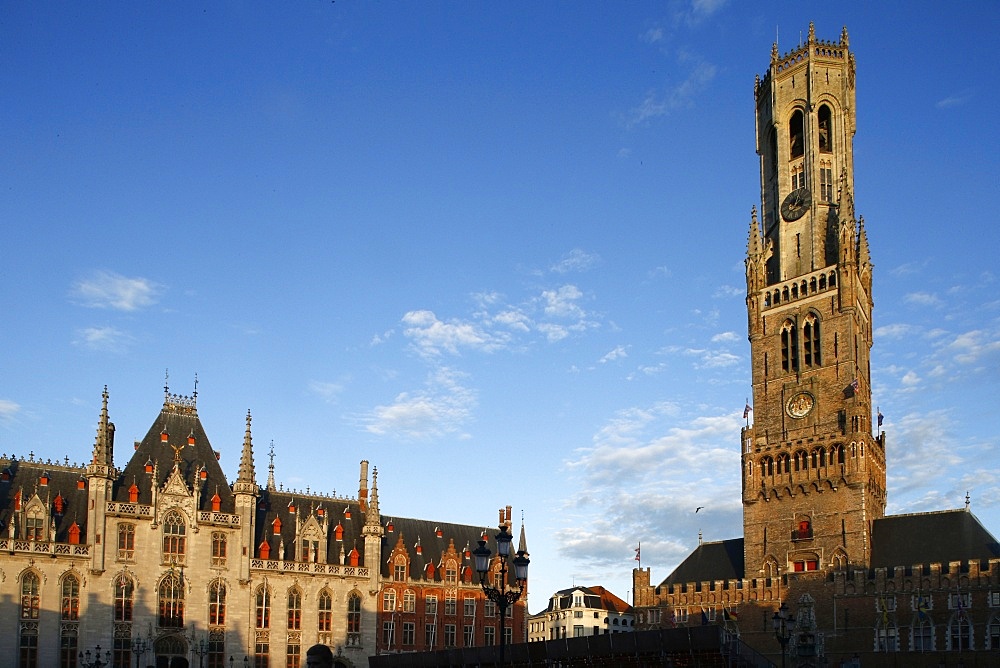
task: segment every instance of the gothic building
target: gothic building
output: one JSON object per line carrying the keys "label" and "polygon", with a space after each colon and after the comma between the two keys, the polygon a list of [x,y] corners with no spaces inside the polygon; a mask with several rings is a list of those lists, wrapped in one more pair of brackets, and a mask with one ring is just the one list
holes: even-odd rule
{"label": "gothic building", "polygon": [[856,65],[845,28],[836,42],[818,41],[811,24],[806,42],[783,56],[774,45],[769,70],[755,82],[757,152],[760,158],[761,209],[751,214],[746,263],[748,333],[752,362],[753,422],[741,432],[743,538],[701,544],[657,588],[651,584],[649,569],[634,570],[635,603],[641,627],[650,628],[724,619],[760,652],[781,651],[771,631],[772,615],[783,600],[793,607],[805,593],[814,599],[814,636],[808,649],[836,659],[871,652],[909,652],[906,665],[938,665],[940,653],[1000,649],[1000,545],[967,509],[886,517],[886,440],[877,411],[872,411],[870,357],[872,343],[873,267],[863,218],[856,216],[854,204],[853,139],[856,127]]}
{"label": "gothic building", "polygon": [[[94,447],[87,465],[0,455],[0,645],[13,664],[23,668],[81,665],[81,652],[99,652],[101,660],[118,668],[243,665],[299,667],[309,646],[320,642],[333,647],[339,668],[366,665],[369,654],[491,643],[499,634],[499,621],[472,575],[470,545],[484,539],[496,555],[495,538],[483,528],[421,520],[384,518],[379,509],[377,471],[362,460],[356,498],[285,489],[274,481],[273,453],[265,486],[257,484],[249,411],[236,480],[228,482],[198,416],[196,398],[165,393],[163,407],[143,439],[136,442],[123,469],[115,466],[115,428],[108,415],[109,395],[105,387]],[[525,600],[520,601],[506,625],[507,638],[519,643],[525,640]],[[522,525],[519,549],[527,552]],[[509,507],[502,521],[510,528]]]}

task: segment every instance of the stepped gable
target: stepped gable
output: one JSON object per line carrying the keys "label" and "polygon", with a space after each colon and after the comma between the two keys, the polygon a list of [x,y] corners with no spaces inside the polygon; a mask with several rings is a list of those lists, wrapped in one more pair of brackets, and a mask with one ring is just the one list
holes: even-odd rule
{"label": "stepped gable", "polygon": [[[440,566],[451,543],[459,557],[459,579],[478,583],[478,576],[475,572],[475,559],[471,552],[477,548],[485,532],[487,539],[486,545],[495,557],[497,553],[495,537],[497,528],[485,529],[481,527],[408,518],[384,518],[383,523],[385,530],[382,539],[381,550],[383,555],[392,555],[401,535],[410,560],[410,578],[416,580],[426,578],[428,564],[434,564],[433,581],[443,581],[444,575]],[[391,581],[393,575],[390,560],[386,557],[380,567],[381,576]],[[516,586],[513,567],[509,567],[509,582]],[[419,538],[422,554],[416,554],[415,545]],[[472,580],[466,580],[466,568],[468,568]],[[515,553],[516,545],[512,544],[511,555]]]}
{"label": "stepped gable", "polygon": [[[21,539],[24,535],[24,529],[15,519],[17,494],[21,493],[20,506],[23,512],[36,495],[47,511],[46,522],[51,518],[55,531],[55,542],[69,543],[69,529],[75,522],[80,531],[80,544],[87,542],[87,518],[88,496],[86,477],[86,467],[75,464],[60,464],[49,461],[17,458],[13,456],[0,455],[0,537],[10,536],[10,524],[14,522],[14,538]],[[42,540],[49,541],[52,534],[46,534]]]}
{"label": "stepped gable", "polygon": [[[270,560],[281,560],[280,547],[284,545],[284,561],[309,561],[308,556],[302,554],[302,546],[298,544],[296,523],[304,524],[313,517],[321,527],[326,523],[326,564],[340,564],[341,548],[345,555],[345,564],[349,563],[349,555],[356,547],[359,555],[359,564],[364,564],[364,541],[361,530],[364,525],[364,517],[358,501],[353,499],[334,497],[294,490],[279,490],[262,488],[257,504],[253,550],[255,556],[259,555],[260,546],[266,540],[270,547]],[[338,523],[343,529],[342,537],[338,541],[336,534]],[[280,523],[280,533],[274,531],[276,518]]]}
{"label": "stepped gable", "polygon": [[954,561],[983,560],[1000,558],[1000,545],[997,540],[969,510],[954,510],[887,516],[874,522],[873,533],[872,568],[903,567],[934,563],[947,564]]}
{"label": "stepped gable", "polygon": [[703,542],[661,583],[660,587],[696,582],[742,579],[745,577],[744,555],[744,538],[739,538],[713,542]]}
{"label": "stepped gable", "polygon": [[[232,491],[197,413],[196,398],[165,393],[163,407],[115,483],[113,498],[119,502],[129,502],[129,489],[134,482],[138,490],[138,503],[152,504],[151,476],[155,474],[157,487],[161,489],[173,470],[176,448],[180,473],[189,488],[196,483],[200,485],[199,510],[212,510],[211,499],[217,492],[220,498],[220,512],[235,513],[235,505]],[[154,464],[153,473],[146,473],[147,462]],[[206,474],[203,480],[199,474],[203,466]],[[189,439],[193,439],[193,445],[189,445]],[[164,432],[167,440],[163,440]]]}

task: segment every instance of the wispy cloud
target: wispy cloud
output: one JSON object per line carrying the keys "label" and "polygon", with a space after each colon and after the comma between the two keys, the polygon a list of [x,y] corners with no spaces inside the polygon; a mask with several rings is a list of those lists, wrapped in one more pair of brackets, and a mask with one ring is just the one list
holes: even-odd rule
{"label": "wispy cloud", "polygon": [[936,306],[941,303],[940,299],[935,295],[925,292],[915,292],[904,295],[904,301],[907,303],[922,306]]}
{"label": "wispy cloud", "polygon": [[345,388],[344,384],[340,383],[313,380],[308,383],[308,391],[313,394],[320,397],[325,401],[329,403],[336,403],[339,399],[340,395],[344,392]]}
{"label": "wispy cloud", "polygon": [[134,337],[128,333],[111,326],[91,327],[77,330],[73,344],[92,350],[110,352],[125,352],[134,341]]}
{"label": "wispy cloud", "polygon": [[941,109],[963,106],[971,100],[972,96],[972,89],[968,89],[959,93],[950,95],[937,101],[934,107]]}
{"label": "wispy cloud", "polygon": [[21,413],[22,407],[17,403],[7,399],[0,399],[0,422],[7,423],[11,422]]}
{"label": "wispy cloud", "polygon": [[596,254],[588,253],[580,249],[575,249],[571,251],[558,262],[549,269],[555,273],[564,274],[570,272],[578,272],[585,271],[597,265],[600,261],[600,256]]}
{"label": "wispy cloud", "polygon": [[424,440],[462,433],[464,425],[471,420],[473,410],[477,403],[475,391],[463,385],[464,374],[450,368],[442,367],[431,373],[423,389],[398,394],[390,404],[376,406],[360,419],[368,433],[410,440]]}
{"label": "wispy cloud", "polygon": [[418,310],[406,313],[402,318],[404,335],[411,339],[419,353],[424,356],[439,356],[444,352],[458,354],[464,348],[489,352],[503,347],[509,339],[503,332],[488,332],[474,322],[455,320],[446,322],[439,319],[431,310]]}
{"label": "wispy cloud", "polygon": [[134,311],[154,304],[162,289],[158,284],[148,279],[139,277],[126,277],[114,272],[99,271],[86,278],[78,281],[71,287],[71,298],[84,306],[96,308],[106,308],[124,311]]}
{"label": "wispy cloud", "polygon": [[716,75],[716,66],[706,62],[698,62],[688,74],[684,80],[663,91],[652,90],[648,92],[642,102],[630,111],[628,125],[634,126],[665,115],[678,108],[689,106],[698,95],[707,88]]}
{"label": "wispy cloud", "polygon": [[624,358],[628,356],[627,347],[620,345],[615,348],[600,358],[599,363],[603,364],[606,363]]}

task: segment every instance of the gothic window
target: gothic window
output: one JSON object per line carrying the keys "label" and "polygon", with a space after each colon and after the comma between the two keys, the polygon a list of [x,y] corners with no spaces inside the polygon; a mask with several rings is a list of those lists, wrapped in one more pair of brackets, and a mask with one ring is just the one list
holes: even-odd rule
{"label": "gothic window", "polygon": [[774,474],[773,465],[773,459],[770,457],[763,457],[760,462],[761,476],[770,476]]}
{"label": "gothic window", "polygon": [[382,609],[387,612],[391,612],[395,611],[396,603],[396,593],[393,589],[388,589],[383,592],[383,604]]}
{"label": "gothic window", "polygon": [[347,623],[348,645],[360,645],[361,621],[361,598],[358,593],[353,592],[348,596],[347,613]]}
{"label": "gothic window", "polygon": [[135,539],[135,525],[128,523],[122,523],[118,525],[118,559],[122,561],[134,561]]}
{"label": "gothic window", "polygon": [[802,540],[811,539],[813,535],[810,519],[800,519],[797,523],[792,536],[793,540]]}
{"label": "gothic window", "polygon": [[79,592],[80,582],[74,575],[67,575],[62,582],[61,603],[61,621],[75,621],[79,619],[79,607],[80,603]]}
{"label": "gothic window", "polygon": [[934,627],[928,615],[921,619],[919,614],[911,626],[911,651],[918,652],[924,652],[933,651],[934,647]]}
{"label": "gothic window", "polygon": [[78,641],[79,629],[76,623],[61,624],[60,633],[59,664],[60,668],[76,668],[77,664],[78,648]]}
{"label": "gothic window", "polygon": [[289,591],[287,599],[287,630],[296,631],[301,629],[301,620],[302,594],[296,587]]}
{"label": "gothic window", "polygon": [[209,626],[224,626],[226,619],[226,598],[227,594],[226,587],[223,581],[219,580],[214,580],[211,585],[209,592]]}
{"label": "gothic window", "polygon": [[835,462],[839,464],[845,464],[845,455],[844,446],[841,444],[837,444],[831,449],[830,458],[831,463]]}
{"label": "gothic window", "polygon": [[961,609],[952,616],[949,625],[948,637],[949,643],[948,650],[955,652],[967,651],[971,649],[973,640],[971,622],[966,614]]}
{"label": "gothic window", "polygon": [[803,119],[803,114],[801,110],[795,110],[792,114],[789,120],[789,137],[790,157],[795,158],[803,156],[804,152]]}
{"label": "gothic window", "polygon": [[403,612],[407,612],[411,613],[415,612],[416,604],[415,606],[416,598],[415,593],[411,590],[407,590],[403,596]]}
{"label": "gothic window", "polygon": [[888,623],[876,629],[875,640],[875,652],[894,652],[898,651],[898,630],[896,626]]}
{"label": "gothic window", "polygon": [[22,577],[21,586],[21,609],[20,618],[23,620],[37,620],[39,615],[40,605],[40,581],[38,576],[32,572],[28,572]]}
{"label": "gothic window", "polygon": [[829,106],[824,104],[819,107],[818,114],[818,130],[819,134],[818,141],[820,152],[832,152],[833,141],[832,134],[832,114]]}
{"label": "gothic window", "polygon": [[184,628],[184,585],[179,574],[171,570],[161,580],[158,588],[159,626],[163,628]]}
{"label": "gothic window", "polygon": [[990,621],[987,627],[987,644],[986,648],[993,651],[1000,650],[1000,617],[994,616]]}
{"label": "gothic window", "polygon": [[332,632],[332,597],[329,591],[324,590],[319,594],[318,605],[318,632]]}
{"label": "gothic window", "polygon": [[819,320],[815,314],[811,313],[806,316],[803,328],[803,337],[804,365],[808,367],[821,366],[821,358],[820,327]]}
{"label": "gothic window", "polygon": [[213,532],[212,537],[212,557],[211,566],[222,567],[226,566],[227,550],[227,535],[223,532]]}
{"label": "gothic window", "polygon": [[299,668],[301,659],[301,645],[290,641],[286,646],[286,668]]}
{"label": "gothic window", "polygon": [[790,462],[788,454],[782,454],[778,456],[777,465],[777,473],[779,474],[790,473]]}
{"label": "gothic window", "polygon": [[123,574],[117,577],[114,584],[114,622],[131,622],[133,618],[134,584],[131,578]]}
{"label": "gothic window", "polygon": [[791,321],[786,321],[783,325],[781,331],[781,348],[782,370],[787,371],[798,371],[798,346],[797,331],[794,325]]}
{"label": "gothic window", "polygon": [[269,629],[270,625],[271,597],[265,585],[260,585],[255,592],[255,628],[260,629]]}
{"label": "gothic window", "polygon": [[847,563],[847,559],[846,554],[839,550],[834,553],[832,560],[832,567],[834,571],[842,572],[842,571],[846,570]]}
{"label": "gothic window", "polygon": [[794,190],[806,187],[806,183],[804,167],[802,164],[797,164],[791,168],[791,189]]}
{"label": "gothic window", "polygon": [[393,581],[402,582],[406,580],[406,562],[405,557],[398,557],[394,564],[393,571]]}
{"label": "gothic window", "polygon": [[254,668],[267,668],[269,665],[269,642],[262,639],[258,639],[254,646],[254,657],[253,662]]}
{"label": "gothic window", "polygon": [[185,537],[186,529],[183,516],[178,511],[171,511],[164,517],[163,526],[163,552],[162,559],[164,563],[177,564],[183,564],[185,555]]}

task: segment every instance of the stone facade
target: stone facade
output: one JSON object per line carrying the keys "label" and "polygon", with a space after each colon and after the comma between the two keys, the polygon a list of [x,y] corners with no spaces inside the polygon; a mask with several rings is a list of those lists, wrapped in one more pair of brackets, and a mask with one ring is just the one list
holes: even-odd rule
{"label": "stone facade", "polygon": [[945,654],[961,653],[967,665],[991,665],[1000,650],[1000,545],[968,510],[886,517],[886,436],[871,401],[872,265],[864,220],[855,216],[853,196],[856,66],[845,27],[838,42],[818,41],[811,24],[806,42],[783,57],[774,46],[768,72],[755,83],[757,149],[761,164],[761,210],[752,212],[746,262],[748,331],[752,359],[753,419],[740,434],[744,537],[701,545],[657,587],[652,584],[649,569],[634,569],[634,603],[640,629],[718,623],[778,662],[781,649],[771,626],[781,602],[808,618],[808,630],[797,626],[786,649],[797,665],[836,665],[858,659],[876,665],[939,665]]}
{"label": "stone facade", "polygon": [[[165,387],[164,405],[144,438],[136,442],[124,468],[115,467],[115,432],[108,411],[109,395],[105,388],[94,447],[87,465],[8,455],[0,456],[0,584],[0,639],[9,666],[77,666],[79,652],[100,650],[115,667],[148,666],[166,667],[242,665],[300,666],[310,645],[321,642],[334,648],[337,667],[363,666],[369,656],[381,652],[421,649],[423,643],[407,644],[386,625],[407,620],[408,612],[384,609],[387,592],[398,590],[400,602],[414,592],[436,588],[443,602],[460,590],[482,598],[481,588],[464,575],[472,558],[453,546],[484,537],[496,552],[495,542],[478,527],[383,517],[379,509],[377,472],[362,460],[357,497],[285,489],[274,481],[273,454],[265,486],[257,485],[249,411],[236,481],[228,483],[197,414],[196,398],[170,394]],[[410,527],[416,540],[425,544],[418,569],[394,573],[392,565],[404,550],[396,526]],[[489,640],[485,629],[499,625],[479,603],[468,621],[478,629],[473,642]],[[517,641],[524,641],[524,602],[519,604],[509,628]],[[426,596],[419,597],[422,621]],[[443,635],[433,646],[447,646]],[[461,582],[450,580],[461,569]]]}

